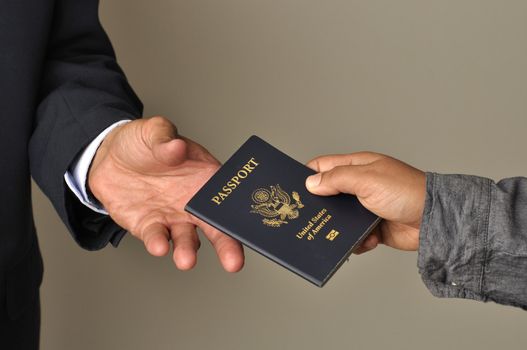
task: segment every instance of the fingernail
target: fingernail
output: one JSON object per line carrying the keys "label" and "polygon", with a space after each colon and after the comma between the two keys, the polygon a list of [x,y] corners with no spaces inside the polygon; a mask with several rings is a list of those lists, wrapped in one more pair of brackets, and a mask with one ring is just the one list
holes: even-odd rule
{"label": "fingernail", "polygon": [[319,172],[318,174],[313,175],[308,177],[306,180],[306,186],[309,190],[310,189],[317,187],[320,184],[322,176]]}

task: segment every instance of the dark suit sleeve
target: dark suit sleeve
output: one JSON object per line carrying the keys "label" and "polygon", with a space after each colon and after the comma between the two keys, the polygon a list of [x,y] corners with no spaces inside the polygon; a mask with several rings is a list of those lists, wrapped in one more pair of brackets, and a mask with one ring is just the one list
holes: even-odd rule
{"label": "dark suit sleeve", "polygon": [[76,157],[99,133],[112,124],[120,120],[138,118],[142,112],[142,105],[132,90],[118,65],[110,42],[99,22],[98,15],[98,0],[57,0],[42,74],[40,101],[35,120],[33,132],[29,147],[29,153],[32,176],[40,187],[49,198],[76,241],[85,249],[94,250],[103,248],[109,242],[116,245],[125,232],[108,217],[94,212],[80,203],[65,184],[64,175]]}

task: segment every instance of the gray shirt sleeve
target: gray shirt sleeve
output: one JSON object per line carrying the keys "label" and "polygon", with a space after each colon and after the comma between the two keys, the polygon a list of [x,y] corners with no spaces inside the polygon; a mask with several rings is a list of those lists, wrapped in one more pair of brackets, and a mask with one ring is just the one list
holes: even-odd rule
{"label": "gray shirt sleeve", "polygon": [[418,266],[423,281],[432,294],[439,297],[464,298],[486,301],[515,306],[527,309],[527,178],[512,178],[503,180],[497,183],[489,179],[474,176],[460,175],[443,175],[427,172],[427,194],[420,235]]}

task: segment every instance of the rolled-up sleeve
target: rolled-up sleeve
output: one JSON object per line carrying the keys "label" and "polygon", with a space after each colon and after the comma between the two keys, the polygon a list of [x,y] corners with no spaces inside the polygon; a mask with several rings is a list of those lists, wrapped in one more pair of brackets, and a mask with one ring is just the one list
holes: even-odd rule
{"label": "rolled-up sleeve", "polygon": [[487,178],[464,175],[443,175],[427,172],[427,195],[421,228],[418,267],[423,281],[432,294],[439,297],[464,298],[482,301],[492,301],[502,304],[515,306],[527,309],[527,178],[515,178],[505,179],[497,183]]}

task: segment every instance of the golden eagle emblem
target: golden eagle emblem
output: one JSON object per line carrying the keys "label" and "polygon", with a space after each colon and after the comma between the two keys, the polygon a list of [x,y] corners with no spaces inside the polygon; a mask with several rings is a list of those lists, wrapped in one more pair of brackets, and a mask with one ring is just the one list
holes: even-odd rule
{"label": "golden eagle emblem", "polygon": [[[286,219],[291,220],[295,219],[299,217],[299,209],[304,207],[297,192],[293,191],[290,197],[288,193],[281,189],[280,184],[275,186],[270,186],[270,190],[265,188],[259,188],[252,193],[252,199],[254,203],[251,206],[251,213],[259,214],[265,218],[261,221],[266,225],[272,227],[279,227],[283,224],[287,224]],[[291,197],[292,197],[295,203],[292,203]]]}

